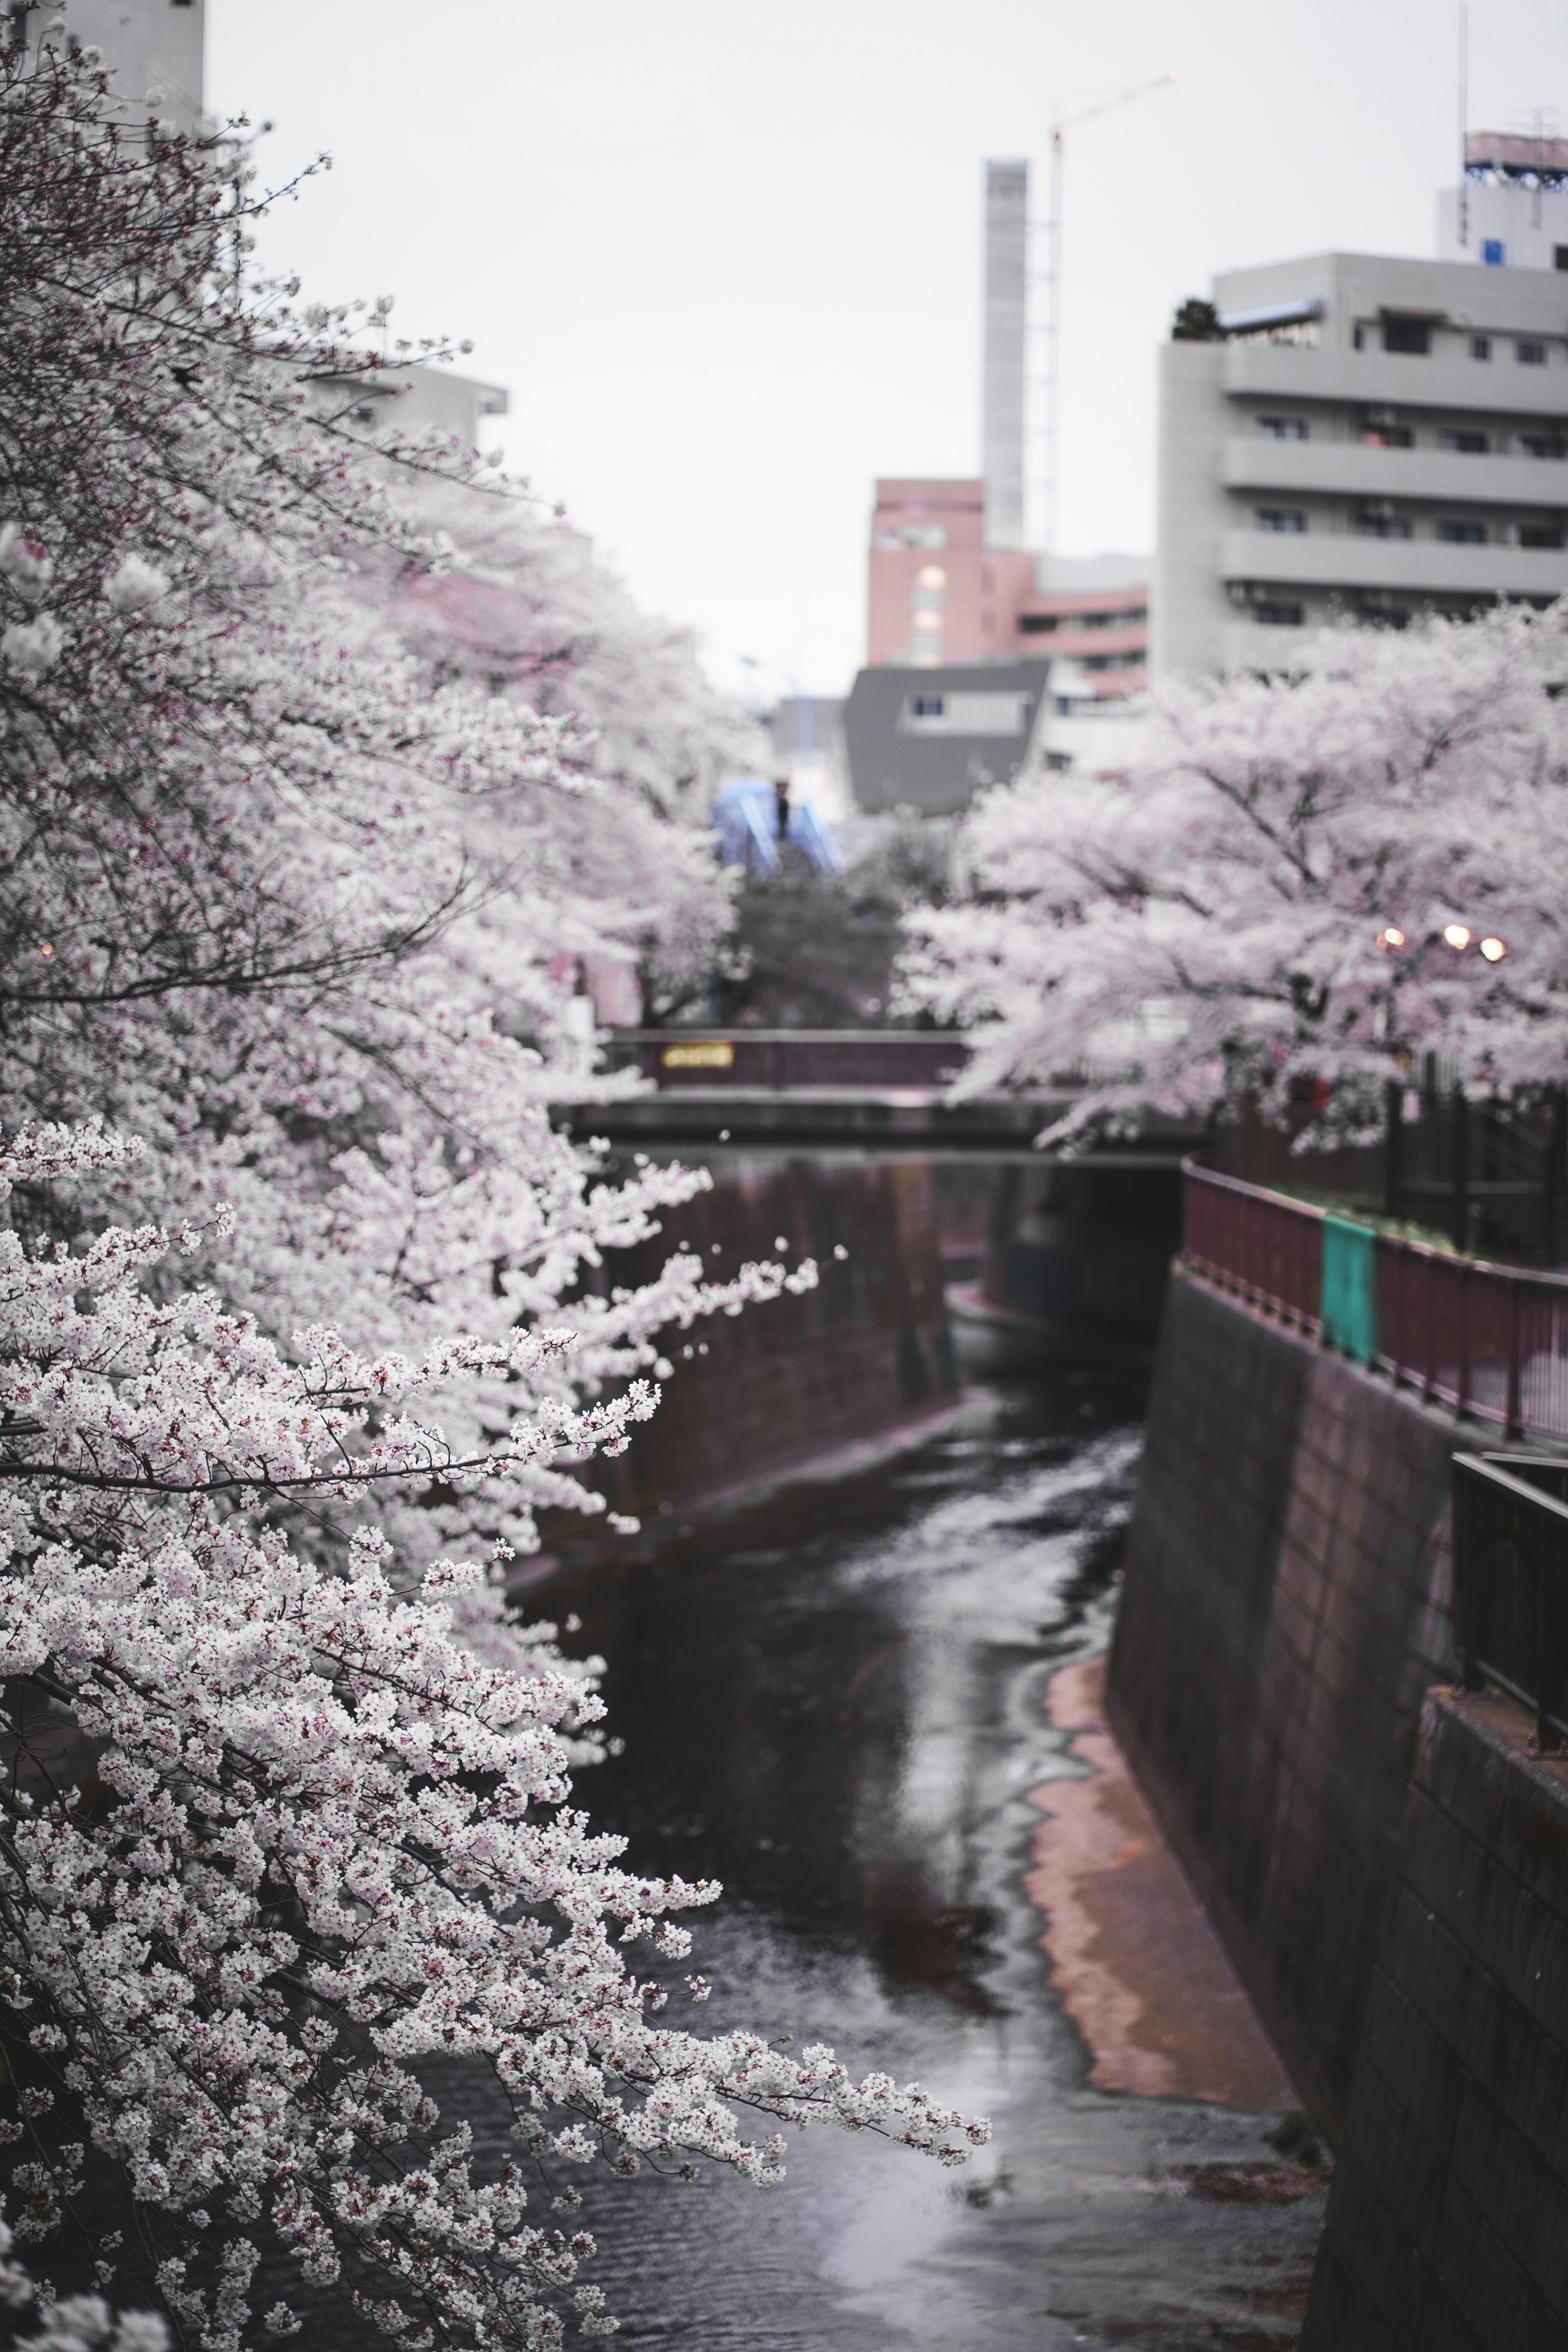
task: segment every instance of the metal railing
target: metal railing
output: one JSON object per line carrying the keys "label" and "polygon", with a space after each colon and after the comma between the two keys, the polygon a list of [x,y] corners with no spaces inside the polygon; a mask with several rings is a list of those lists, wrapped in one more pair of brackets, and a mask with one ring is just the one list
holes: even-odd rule
{"label": "metal railing", "polygon": [[1322,1210],[1205,1169],[1189,1160],[1184,1165],[1183,1261],[1207,1278],[1303,1332],[1347,1351],[1464,1414],[1498,1426],[1510,1438],[1527,1431],[1568,1439],[1568,1276],[1500,1266],[1383,1234]]}
{"label": "metal railing", "polygon": [[1457,1454],[1453,1462],[1454,1624],[1463,1685],[1474,1690],[1494,1684],[1535,1710],[1537,1744],[1544,1753],[1562,1749],[1568,1729],[1568,1462],[1515,1454]]}

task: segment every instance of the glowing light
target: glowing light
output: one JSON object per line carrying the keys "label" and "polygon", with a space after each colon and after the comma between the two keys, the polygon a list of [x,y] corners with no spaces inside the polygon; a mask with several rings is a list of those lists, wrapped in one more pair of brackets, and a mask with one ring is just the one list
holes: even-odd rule
{"label": "glowing light", "polygon": [[1402,948],[1405,943],[1405,935],[1403,930],[1394,926],[1389,926],[1377,935],[1376,945],[1385,950]]}
{"label": "glowing light", "polygon": [[1454,923],[1446,927],[1442,935],[1445,942],[1457,951],[1463,951],[1469,944],[1472,935],[1468,928],[1463,924]]}
{"label": "glowing light", "polygon": [[1479,950],[1482,956],[1493,963],[1500,961],[1508,951],[1506,943],[1497,937],[1488,937],[1479,941]]}

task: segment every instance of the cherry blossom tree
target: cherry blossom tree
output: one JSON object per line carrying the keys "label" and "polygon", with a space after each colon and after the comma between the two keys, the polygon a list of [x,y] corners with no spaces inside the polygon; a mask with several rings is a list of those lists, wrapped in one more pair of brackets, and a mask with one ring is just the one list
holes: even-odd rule
{"label": "cherry blossom tree", "polygon": [[[596,1278],[605,1250],[647,1237],[660,1208],[706,1180],[665,1169],[612,1189],[550,1128],[548,1102],[583,1075],[552,1067],[565,990],[550,977],[601,943],[624,955],[630,913],[695,895],[693,830],[657,818],[643,781],[599,772],[590,728],[451,678],[434,680],[363,592],[366,575],[391,569],[406,595],[452,566],[453,543],[418,503],[435,491],[503,494],[474,454],[415,444],[378,456],[310,388],[379,366],[377,353],[343,345],[347,317],[296,316],[286,289],[248,287],[243,257],[255,206],[243,158],[131,135],[107,118],[92,72],[46,48],[34,72],[10,51],[0,115],[0,310],[11,359],[0,394],[0,457],[10,514],[0,543],[0,1092],[14,1118],[104,1116],[160,1147],[79,1210],[201,1222],[220,1193],[244,1211],[229,1236],[210,1235],[205,1271],[279,1336],[326,1317],[366,1345],[511,1327],[519,1317],[562,1312],[583,1336],[573,1379],[600,1383],[658,1369],[654,1335],[698,1278],[685,1257],[645,1294],[605,1298]],[[405,1541],[452,1539],[436,1509],[405,1529]]]}
{"label": "cherry blossom tree", "polygon": [[1331,631],[1289,677],[1236,677],[1165,691],[1147,761],[1124,785],[1032,775],[979,803],[963,831],[959,902],[913,916],[903,982],[910,997],[971,1028],[977,1047],[963,1084],[970,1091],[1079,1071],[1088,1080],[1068,1125],[1152,1108],[1197,1114],[1247,1095],[1279,1117],[1310,1081],[1332,1085],[1335,1122],[1346,1132],[1375,1123],[1384,1085],[1428,1050],[1450,1059],[1464,1082],[1486,1092],[1528,1090],[1568,1077],[1568,930],[1563,917],[1568,808],[1568,740],[1559,693],[1568,667],[1562,614],[1508,609],[1468,623],[1433,621],[1404,634]]}
{"label": "cherry blossom tree", "polygon": [[[707,1179],[651,1166],[616,1185],[551,1128],[550,970],[600,933],[623,943],[626,892],[605,889],[632,794],[648,813],[647,860],[676,835],[628,753],[601,754],[586,719],[439,675],[364,583],[388,566],[407,598],[455,562],[419,495],[486,482],[481,461],[431,446],[370,452],[301,379],[378,364],[333,320],[247,278],[253,195],[243,162],[114,121],[91,55],[0,56],[0,1088],[7,1128],[0,1161],[0,2127],[18,2238],[94,2232],[105,2167],[125,2184],[180,2333],[220,2352],[254,2339],[250,2285],[264,2256],[347,2285],[395,2341],[535,2347],[611,2330],[588,2282],[574,2169],[724,2166],[758,2182],[777,2177],[781,2143],[749,2139],[740,2112],[880,2130],[954,2161],[983,2134],[920,2094],[736,2033],[705,2042],[658,2021],[668,1987],[651,1965],[686,1956],[679,1915],[715,1890],[636,1877],[572,1802],[571,1770],[599,1740],[595,1673],[507,1612],[502,1579],[542,1507],[597,1509],[591,1466],[654,1408],[660,1332],[816,1279],[755,1265],[718,1284],[679,1252],[651,1284],[615,1286],[605,1261]],[[463,2119],[442,2116],[417,2070],[438,2054],[483,2069],[513,2114],[516,2160],[482,2177]],[[157,2329],[75,2297],[38,2340],[153,2352]]]}

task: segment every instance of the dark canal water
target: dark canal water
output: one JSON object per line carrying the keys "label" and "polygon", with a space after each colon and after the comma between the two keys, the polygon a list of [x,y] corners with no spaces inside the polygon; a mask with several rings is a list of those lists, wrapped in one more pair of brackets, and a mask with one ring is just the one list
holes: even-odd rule
{"label": "dark canal water", "polygon": [[977,2352],[984,2347],[1263,2347],[1292,2344],[1321,2217],[1321,2200],[1284,2205],[1202,2202],[1185,2191],[1194,2167],[1259,2163],[1270,2118],[1204,2104],[1104,2095],[1087,2087],[1089,2055],[1054,2000],[1021,1877],[1038,1812],[1026,1792],[1079,1767],[1042,1706],[1052,1672],[1106,1648],[1139,1442],[1138,1397],[1067,1383],[1055,1389],[983,1390],[967,1418],[879,1470],[832,1486],[801,1486],[701,1530],[677,1530],[613,1566],[568,1565],[528,1591],[528,1606],[584,1621],[574,1644],[605,1654],[610,1716],[625,1754],[586,1777],[581,1794],[600,1822],[627,1833],[631,1867],[722,1877],[723,1903],[690,1921],[713,2001],[690,2020],[829,2041],[857,2071],[874,2065],[994,2118],[994,2141],[957,2175],[900,2149],[821,2131],[795,2139],[786,2185],[761,2194],[725,2178],[693,2188],[650,2178],[594,2189],[587,2215],[603,2250],[591,2270],[629,2340],[763,2352]]}

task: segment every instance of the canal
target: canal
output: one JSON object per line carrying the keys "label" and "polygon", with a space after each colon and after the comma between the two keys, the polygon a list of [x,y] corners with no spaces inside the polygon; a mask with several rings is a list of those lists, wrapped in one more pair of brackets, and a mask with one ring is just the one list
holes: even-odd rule
{"label": "canal", "polygon": [[[623,1752],[586,1776],[579,1792],[599,1823],[625,1832],[633,1868],[722,1878],[722,1902],[694,1918],[697,1965],[716,1989],[691,2021],[830,2042],[855,2071],[877,2066],[994,2118],[994,2142],[959,2174],[889,2146],[823,2131],[795,2139],[786,2184],[761,2194],[724,2177],[691,2188],[651,2179],[595,2186],[586,2216],[603,2249],[592,2270],[627,2339],[763,2352],[894,2352],[894,2347],[1264,2347],[1294,2343],[1321,2216],[1321,2186],[1272,2156],[1287,2092],[1238,2101],[1218,2049],[1219,2095],[1144,2095],[1095,2087],[1108,2071],[1073,2019],[1097,2011],[1063,1995],[1042,1942],[1038,1842],[1054,1805],[1089,1774],[1093,1746],[1060,1726],[1054,1679],[1106,1650],[1141,1437],[1137,1391],[1066,1381],[972,1389],[964,1410],[914,1447],[851,1479],[796,1484],[721,1518],[627,1545],[621,1559],[542,1563],[526,1605],[583,1624],[569,1645],[606,1658],[605,1696]],[[1153,1956],[1173,2048],[1184,2033],[1184,1955]]]}

